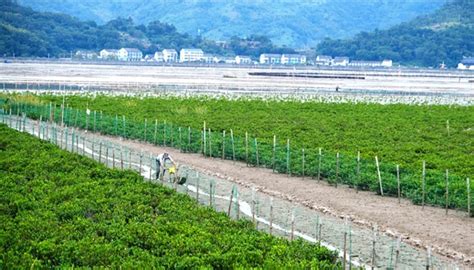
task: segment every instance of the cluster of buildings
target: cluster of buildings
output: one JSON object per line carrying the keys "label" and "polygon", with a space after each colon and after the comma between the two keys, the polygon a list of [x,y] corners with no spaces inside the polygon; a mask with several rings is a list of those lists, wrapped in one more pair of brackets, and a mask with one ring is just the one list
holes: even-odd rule
{"label": "cluster of buildings", "polygon": [[321,66],[348,67],[367,67],[371,68],[378,67],[392,67],[392,60],[374,61],[352,61],[347,57],[334,57],[323,55],[318,55],[314,61],[309,61],[305,55],[301,54],[269,54],[265,53],[260,55],[258,61],[254,61],[250,56],[246,56],[240,55],[233,57],[218,56],[205,53],[202,49],[190,48],[182,48],[179,52],[174,49],[166,49],[158,51],[153,54],[148,54],[144,55],[139,49],[133,48],[123,48],[119,49],[104,49],[97,53],[93,51],[85,51],[81,50],[76,52],[76,58],[86,60],[104,60],[134,62],[139,61],[165,63],[191,63],[195,62],[206,63],[217,63],[246,65],[251,64],[274,65],[305,65],[307,64]]}
{"label": "cluster of buildings", "polygon": [[457,68],[461,70],[474,70],[474,57],[466,57],[462,59],[460,63],[459,63]]}
{"label": "cluster of buildings", "polygon": [[353,60],[351,61],[349,57],[335,57],[324,55],[318,55],[314,64],[318,66],[325,66],[348,67],[365,67],[374,68],[381,67],[379,68],[388,67],[393,67],[393,61],[388,59],[381,61],[367,61]]}
{"label": "cluster of buildings", "polygon": [[293,65],[306,64],[306,56],[298,54],[262,54],[260,57],[259,62],[253,60],[250,56],[240,55],[233,57],[218,56],[206,53],[201,49],[190,48],[181,49],[179,52],[174,49],[165,49],[161,51],[158,51],[153,54],[148,54],[144,55],[139,49],[133,48],[123,48],[119,49],[104,49],[97,53],[93,51],[88,51],[80,50],[76,52],[75,57],[79,59],[88,60],[99,60],[122,61],[133,62],[137,61],[171,63],[188,63],[192,62],[211,63],[239,64],[272,64]]}

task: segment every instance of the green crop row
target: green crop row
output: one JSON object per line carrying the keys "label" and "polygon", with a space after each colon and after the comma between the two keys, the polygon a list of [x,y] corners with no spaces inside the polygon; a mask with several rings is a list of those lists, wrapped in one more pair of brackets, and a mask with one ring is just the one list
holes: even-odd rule
{"label": "green crop row", "polygon": [[99,267],[145,269],[189,269],[206,268],[227,269],[234,268],[301,269],[337,269],[341,267],[336,262],[336,255],[325,248],[299,240],[292,242],[256,231],[249,221],[231,221],[226,215],[198,205],[189,197],[164,187],[145,182],[139,174],[131,171],[112,170],[92,160],[63,150],[51,144],[8,128],[0,123],[0,269],[39,268]]}
{"label": "green crop row", "polygon": [[[464,107],[388,105],[364,104],[336,104],[257,101],[259,100],[236,101],[201,99],[110,97],[101,96],[94,98],[67,96],[64,104],[74,105],[74,109],[69,106],[62,111],[59,97],[49,96],[12,96],[15,101],[24,103],[10,103],[13,113],[26,112],[29,117],[48,119],[106,134],[141,140],[156,144],[176,147],[184,151],[198,152],[215,157],[245,161],[250,164],[272,168],[276,171],[295,175],[322,178],[335,185],[344,184],[363,190],[370,190],[392,196],[398,196],[398,184],[396,164],[400,164],[399,177],[401,196],[411,199],[415,203],[423,203],[461,209],[468,209],[468,194],[466,179],[473,170],[472,130],[468,127],[474,124],[468,114],[473,109]],[[433,128],[445,118],[450,118],[449,137],[443,147],[438,145],[441,129],[448,127]],[[322,147],[332,138],[311,136],[315,129],[335,134],[339,139],[332,147]],[[393,122],[399,122],[403,119],[410,125],[395,130]],[[374,157],[377,155],[380,162],[381,190]],[[255,134],[257,129],[268,137],[246,136],[245,126],[251,131],[246,134]],[[446,202],[446,169],[449,169],[448,187],[450,196]],[[211,119],[205,123],[207,132],[203,132],[202,114]],[[268,117],[267,114],[276,116],[270,121],[263,123],[258,119]],[[355,138],[366,142],[353,149]],[[425,177],[422,176],[422,161],[424,157],[426,161]],[[317,126],[307,125],[315,119],[322,124]],[[303,134],[307,134],[315,141],[309,144]],[[391,115],[391,121],[381,121],[387,114]],[[407,133],[414,140],[407,143]],[[397,160],[401,153],[405,153],[403,160]],[[278,117],[284,108],[287,115]],[[357,151],[361,151],[361,158],[357,159]],[[170,119],[171,110],[177,115]],[[271,134],[276,134],[275,145]],[[412,128],[415,121],[420,127]],[[290,136],[291,129],[297,132]],[[241,122],[234,119],[241,116]],[[423,120],[418,122],[419,114]],[[293,122],[294,117],[301,120]],[[208,113],[212,109],[216,114]],[[86,114],[86,107],[91,110]],[[423,193],[423,178],[425,182]],[[320,156],[319,145],[322,149]]]}

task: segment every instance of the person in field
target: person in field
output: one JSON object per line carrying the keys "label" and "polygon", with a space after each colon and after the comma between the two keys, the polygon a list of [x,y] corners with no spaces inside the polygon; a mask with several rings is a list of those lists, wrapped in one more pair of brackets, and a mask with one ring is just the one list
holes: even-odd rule
{"label": "person in field", "polygon": [[[176,164],[172,157],[167,153],[165,152],[166,153],[159,154],[156,158],[156,169],[157,167],[156,175],[156,179],[158,179],[165,174],[166,170],[168,170],[168,169],[174,173],[175,171]],[[166,163],[171,163],[172,165],[171,167],[167,167],[168,164]]]}

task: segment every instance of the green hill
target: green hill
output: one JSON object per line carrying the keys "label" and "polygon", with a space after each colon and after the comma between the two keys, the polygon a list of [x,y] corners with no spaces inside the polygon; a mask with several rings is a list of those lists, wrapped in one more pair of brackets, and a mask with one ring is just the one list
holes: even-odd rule
{"label": "green hill", "polygon": [[269,0],[249,1],[178,1],[110,0],[105,1],[99,0],[19,0],[19,3],[26,5],[38,10],[60,12],[76,16],[82,19],[93,20],[100,24],[104,23],[119,16],[128,18],[129,16],[139,23],[147,23],[151,21],[158,20],[175,25],[179,31],[193,35],[197,35],[198,31],[205,37],[213,39],[227,39],[234,35],[242,37],[249,36],[253,34],[264,34],[270,37],[272,41],[278,44],[301,48],[307,46],[314,46],[326,37],[337,38],[343,38],[350,37],[362,31],[370,31],[377,28],[384,29],[402,22],[408,21],[419,15],[427,14],[439,8],[447,0],[335,0],[293,1],[286,0],[274,1]]}
{"label": "green hill", "polygon": [[444,62],[452,68],[465,56],[474,56],[474,0],[454,0],[448,2],[439,10],[430,15],[421,16],[409,22],[398,25],[387,30],[377,30],[371,33],[363,32],[351,39],[341,40],[334,40],[328,39],[319,44],[317,49],[319,53],[323,54],[348,56],[353,59],[378,60],[388,58],[405,65],[428,66],[435,67]]}
{"label": "green hill", "polygon": [[256,42],[244,42],[248,40],[237,39],[230,48],[225,49],[219,46],[213,41],[181,33],[172,25],[157,21],[153,21],[145,25],[136,25],[131,18],[126,19],[122,18],[115,19],[103,25],[99,25],[92,21],[83,22],[76,18],[68,15],[46,12],[38,12],[31,9],[17,5],[10,0],[0,0],[0,55],[12,56],[69,57],[71,52],[81,49],[97,51],[106,48],[137,47],[145,53],[153,53],[157,50],[168,48],[180,49],[184,47],[198,47],[209,53],[224,54],[234,54],[247,53],[256,56],[263,52],[292,52],[291,49],[275,47],[270,40],[261,36],[253,36],[248,39]]}

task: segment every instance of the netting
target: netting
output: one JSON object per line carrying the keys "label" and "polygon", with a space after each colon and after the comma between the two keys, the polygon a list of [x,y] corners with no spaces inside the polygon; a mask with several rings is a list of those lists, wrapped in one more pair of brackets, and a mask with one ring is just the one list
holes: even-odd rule
{"label": "netting", "polygon": [[20,131],[27,132],[57,145],[63,149],[83,155],[103,163],[110,168],[121,169],[129,169],[137,171],[144,177],[145,181],[165,185],[181,193],[185,193],[194,198],[201,204],[225,213],[234,219],[246,219],[254,223],[256,228],[272,234],[291,239],[302,238],[308,241],[318,243],[338,252],[341,258],[345,258],[353,264],[365,267],[373,266],[380,268],[416,269],[429,267],[435,269],[456,269],[456,266],[420,249],[416,249],[389,236],[366,228],[353,225],[349,222],[331,216],[321,215],[316,211],[264,193],[251,187],[238,186],[234,183],[224,179],[220,179],[201,173],[189,166],[180,166],[177,175],[178,179],[186,178],[185,185],[180,185],[174,180],[175,175],[166,174],[162,179],[157,179],[156,174],[157,169],[154,155],[150,153],[126,147],[120,142],[70,127],[63,127],[53,122],[35,121],[26,117],[26,113],[18,116],[7,114],[1,109],[1,122]]}

